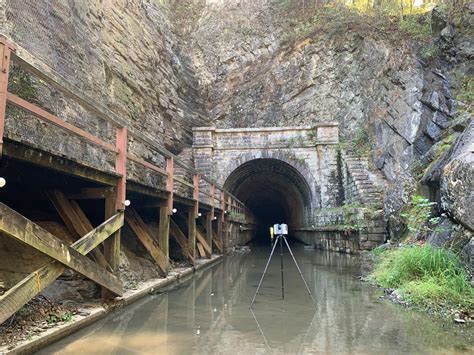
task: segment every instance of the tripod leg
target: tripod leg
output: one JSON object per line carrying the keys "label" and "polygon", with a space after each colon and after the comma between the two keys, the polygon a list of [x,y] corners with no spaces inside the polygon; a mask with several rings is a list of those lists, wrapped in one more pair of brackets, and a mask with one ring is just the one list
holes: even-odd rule
{"label": "tripod leg", "polygon": [[305,286],[314,304],[315,306],[316,304],[316,303],[308,286],[304,278],[300,268],[296,260],[288,243],[285,236],[281,237],[283,238],[287,247],[294,262],[302,279]]}
{"label": "tripod leg", "polygon": [[281,237],[280,240],[280,250],[281,268],[281,275],[282,293],[282,299],[284,299],[284,276],[283,259],[283,242]]}
{"label": "tripod leg", "polygon": [[253,298],[251,303],[250,308],[252,307],[255,301],[256,297],[258,293],[264,278],[270,262],[275,249],[277,244],[278,244],[278,238],[279,238],[278,236],[273,245],[273,247],[271,253],[267,262],[261,278],[258,285],[256,292]]}

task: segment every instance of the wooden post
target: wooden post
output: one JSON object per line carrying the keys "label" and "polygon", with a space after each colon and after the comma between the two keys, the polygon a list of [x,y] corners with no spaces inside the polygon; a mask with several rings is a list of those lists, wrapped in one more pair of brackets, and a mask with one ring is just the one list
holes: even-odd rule
{"label": "wooden post", "polygon": [[159,214],[159,230],[158,235],[159,241],[159,245],[166,258],[166,272],[168,271],[169,265],[169,231],[170,221],[169,206],[160,207]]}
{"label": "wooden post", "polygon": [[226,206],[225,199],[225,195],[224,191],[221,191],[220,203],[220,207],[222,211],[222,213],[220,217],[221,222],[223,223],[225,219],[225,214]]}
{"label": "wooden post", "polygon": [[[103,243],[104,249],[104,255],[114,274],[117,276],[119,275],[120,254],[121,234],[120,228]],[[105,199],[104,219],[106,220],[116,214],[117,210],[117,202],[118,194],[112,194]],[[102,287],[102,296],[105,298],[110,298],[114,296],[106,289]]]}
{"label": "wooden post", "polygon": [[194,209],[188,211],[188,242],[190,250],[191,253],[195,261],[196,257],[196,215]]}
{"label": "wooden post", "polygon": [[166,169],[167,175],[166,182],[167,198],[167,202],[168,214],[170,215],[172,214],[173,204],[174,182],[173,184],[174,172],[174,164],[173,157],[166,159]]}
{"label": "wooden post", "polygon": [[11,44],[7,42],[4,38],[0,38],[0,103],[0,158],[2,154],[4,130],[6,115],[7,97],[10,66],[11,52],[15,50],[15,47]]}
{"label": "wooden post", "polygon": [[197,174],[193,176],[193,183],[194,187],[193,192],[194,206],[194,210],[195,218],[199,217],[198,216],[199,210],[199,174],[198,176]]}
{"label": "wooden post", "polygon": [[[216,220],[217,226],[217,238],[220,244],[222,250],[221,251],[222,254],[224,254],[225,248],[224,250],[223,237],[223,218],[219,218]],[[224,212],[221,212],[221,216],[224,216]]]}
{"label": "wooden post", "polygon": [[206,237],[206,241],[210,248],[210,249],[212,253],[212,225],[213,217],[211,213],[207,213],[205,217],[205,221]]}
{"label": "wooden post", "polygon": [[126,165],[127,143],[127,127],[120,127],[116,129],[116,147],[118,151],[116,158],[116,165],[115,167],[116,171],[120,176],[117,187],[116,210],[124,210],[125,206],[124,204],[126,196]]}
{"label": "wooden post", "polygon": [[216,185],[212,184],[210,190],[210,196],[211,214],[211,218],[213,221],[215,214],[215,186]]}

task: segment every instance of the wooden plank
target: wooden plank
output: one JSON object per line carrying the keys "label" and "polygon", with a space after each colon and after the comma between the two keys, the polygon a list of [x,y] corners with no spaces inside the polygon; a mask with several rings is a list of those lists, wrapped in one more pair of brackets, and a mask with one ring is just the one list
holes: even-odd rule
{"label": "wooden plank", "polygon": [[[202,234],[196,228],[196,237],[199,243],[198,244],[200,243],[203,248],[205,252],[205,256],[208,258],[211,258],[212,254],[212,250],[210,246],[208,244],[206,240]],[[199,250],[199,245],[198,248]]]}
{"label": "wooden plank", "polygon": [[[66,267],[57,261],[52,261],[30,274],[0,297],[0,324],[2,323],[20,308],[45,288],[49,285],[65,271]],[[118,214],[118,222],[116,216],[106,221],[70,246],[83,255],[87,254],[123,225],[123,213]]]}
{"label": "wooden plank", "polygon": [[[78,204],[75,200],[68,200],[62,192],[58,190],[53,190],[51,191],[47,191],[46,194],[67,227],[74,234],[77,240],[81,236],[85,235],[94,228]],[[112,270],[105,257],[100,250],[93,250],[91,253],[94,259],[100,265],[109,271],[113,271]]]}
{"label": "wooden plank", "polygon": [[102,269],[91,260],[66,244],[47,231],[26,218],[2,203],[0,203],[0,231],[13,238],[47,255],[104,287],[116,294],[122,294],[122,281],[114,275]]}
{"label": "wooden plank", "polygon": [[[170,222],[169,207],[160,207],[159,218],[159,224],[158,239],[159,245],[166,257],[167,263],[169,262],[169,228]],[[168,263],[166,269],[168,269]]]}
{"label": "wooden plank", "polygon": [[198,242],[197,244],[197,248],[200,255],[201,258],[202,256],[202,258],[206,256],[205,250],[204,249],[201,243]]}
{"label": "wooden plank", "polygon": [[190,251],[189,244],[188,246],[188,241],[185,235],[181,230],[177,224],[171,218],[170,221],[170,234],[173,236],[180,246],[183,254],[192,264],[194,261],[194,259]]}
{"label": "wooden plank", "polygon": [[52,153],[46,152],[21,143],[10,140],[5,140],[4,145],[4,155],[26,162],[71,175],[80,177],[89,181],[101,183],[106,185],[113,186],[116,184],[117,178],[114,173],[101,171],[97,169],[83,165],[66,158],[57,156]]}
{"label": "wooden plank", "polygon": [[167,271],[168,267],[168,258],[166,255],[157,244],[153,237],[151,235],[146,225],[136,211],[132,207],[127,207],[125,214],[125,220],[141,242],[148,251],[159,267],[161,276],[166,276]]}

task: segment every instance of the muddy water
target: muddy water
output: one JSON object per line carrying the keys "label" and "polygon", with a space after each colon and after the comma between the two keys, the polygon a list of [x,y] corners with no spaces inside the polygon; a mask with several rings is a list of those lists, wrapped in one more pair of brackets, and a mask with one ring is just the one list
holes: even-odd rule
{"label": "muddy water", "polygon": [[467,353],[473,350],[471,340],[465,328],[438,323],[417,312],[406,310],[380,298],[381,292],[359,281],[356,277],[361,274],[361,263],[359,257],[319,251],[305,250],[296,243],[293,249],[316,300],[316,307],[312,303],[288,253],[284,254],[285,276],[285,299],[281,300],[280,258],[277,254],[273,260],[254,307],[254,313],[248,309],[269,253],[268,247],[254,247],[249,254],[228,256],[219,264],[198,274],[169,292],[148,297],[45,349],[41,353],[74,354],[131,354],[138,353],[161,354],[202,354],[215,353],[226,354],[301,353],[305,354],[326,353],[400,354],[405,353]]}

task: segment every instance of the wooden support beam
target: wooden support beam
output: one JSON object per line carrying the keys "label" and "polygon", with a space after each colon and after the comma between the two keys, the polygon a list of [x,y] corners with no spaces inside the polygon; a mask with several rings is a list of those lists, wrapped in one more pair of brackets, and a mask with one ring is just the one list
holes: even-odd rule
{"label": "wooden support beam", "polygon": [[167,175],[166,182],[167,198],[168,206],[167,204],[168,210],[168,214],[171,215],[172,213],[173,205],[174,183],[174,162],[172,157],[166,159],[166,171]]}
{"label": "wooden support beam", "polygon": [[3,37],[0,41],[0,158],[3,150],[3,141],[6,113],[7,100],[10,65],[11,56],[11,52],[15,50],[14,46],[6,41]]}
{"label": "wooden support beam", "polygon": [[138,203],[134,205],[138,206],[140,208],[154,208],[167,207],[168,205],[168,201],[164,200],[164,201],[141,201]]}
{"label": "wooden support beam", "polygon": [[195,174],[197,175],[193,175],[193,182],[194,188],[193,192],[194,206],[194,214],[196,219],[198,217],[199,209],[199,175]]}
{"label": "wooden support beam", "polygon": [[[68,229],[75,235],[76,239],[86,234],[94,228],[78,204],[75,200],[68,200],[62,192],[58,190],[53,190],[51,191],[47,191],[46,194],[55,208]],[[100,250],[93,250],[91,253],[93,257],[98,263],[100,265],[110,271],[113,271],[107,260]]]}
{"label": "wooden support beam", "polygon": [[144,246],[148,251],[159,267],[161,276],[166,276],[168,269],[169,262],[168,261],[168,257],[162,250],[150,233],[147,226],[138,214],[132,207],[127,207],[125,214],[125,220],[130,227]]}
{"label": "wooden support beam", "polygon": [[225,220],[225,218],[226,203],[225,196],[225,192],[223,191],[221,191],[220,203],[220,207],[222,212],[220,218],[220,220],[223,224]]}
{"label": "wooden support beam", "polygon": [[[52,261],[33,272],[0,297],[0,324],[2,323],[20,308],[49,285],[65,271],[66,267],[57,261]],[[70,247],[83,255],[87,254],[105,240],[112,234],[122,227],[123,223],[123,212],[106,221],[74,243]]]}
{"label": "wooden support beam", "polygon": [[188,242],[190,249],[191,254],[195,260],[196,256],[196,217],[194,209],[188,212],[188,219],[187,223],[188,229]]}
{"label": "wooden support beam", "polygon": [[102,187],[98,188],[84,188],[80,189],[77,193],[68,194],[67,199],[71,200],[75,200],[98,199],[104,199],[112,197],[115,195],[114,189],[111,187]]}
{"label": "wooden support beam", "polygon": [[169,207],[167,206],[165,207],[161,207],[159,211],[159,224],[158,239],[159,245],[166,257],[167,264],[165,269],[168,270],[169,264],[169,230],[170,222]]}
{"label": "wooden support beam", "polygon": [[212,255],[212,250],[211,248],[207,242],[204,236],[200,233],[198,229],[196,229],[196,237],[198,242],[198,250],[199,248],[199,244],[201,245],[204,250],[205,254],[206,257],[210,259]]}
{"label": "wooden support beam", "polygon": [[[214,242],[220,254],[223,254],[224,252],[223,241],[223,223],[220,217],[216,221],[217,226],[216,227],[217,233],[213,234],[214,236]],[[222,211],[222,215],[224,214]]]}
{"label": "wooden support beam", "polygon": [[213,183],[210,188],[210,196],[211,214],[211,220],[215,219],[214,218],[215,212],[215,186]]}
{"label": "wooden support beam", "polygon": [[205,225],[206,237],[206,241],[212,251],[213,236],[212,225],[213,219],[213,215],[208,213],[208,214],[205,215]]}
{"label": "wooden support beam", "polygon": [[[104,243],[104,256],[111,268],[113,273],[118,276],[119,274],[120,255],[121,235],[121,231],[117,230],[114,234],[109,237]],[[106,197],[104,205],[104,218],[107,219],[117,213],[117,200],[118,194],[114,193],[112,188],[112,194],[110,194]],[[107,290],[103,288],[102,293],[103,298],[113,298],[113,295]]]}
{"label": "wooden support beam", "polygon": [[124,210],[125,206],[124,204],[126,197],[126,170],[127,150],[128,146],[127,133],[127,127],[118,127],[116,130],[116,144],[115,146],[117,150],[115,169],[117,174],[120,176],[117,185],[116,210]]}
{"label": "wooden support beam", "polygon": [[45,254],[77,272],[81,274],[118,295],[122,293],[122,282],[112,274],[102,269],[96,264],[88,258],[84,256],[76,250],[70,247],[50,233],[2,203],[0,203],[0,231],[13,238]]}
{"label": "wooden support beam", "polygon": [[206,255],[206,253],[204,249],[202,244],[198,242],[197,244],[197,248],[201,258],[205,257]]}
{"label": "wooden support beam", "polygon": [[118,178],[112,174],[78,163],[64,157],[60,157],[55,155],[14,141],[9,140],[4,142],[3,154],[11,158],[23,161],[67,174],[79,177],[86,180],[111,186],[115,186]]}
{"label": "wooden support beam", "polygon": [[185,235],[181,230],[179,226],[171,219],[170,220],[170,233],[175,239],[180,246],[183,254],[191,263],[194,263],[194,257],[191,253],[189,246],[188,240]]}

